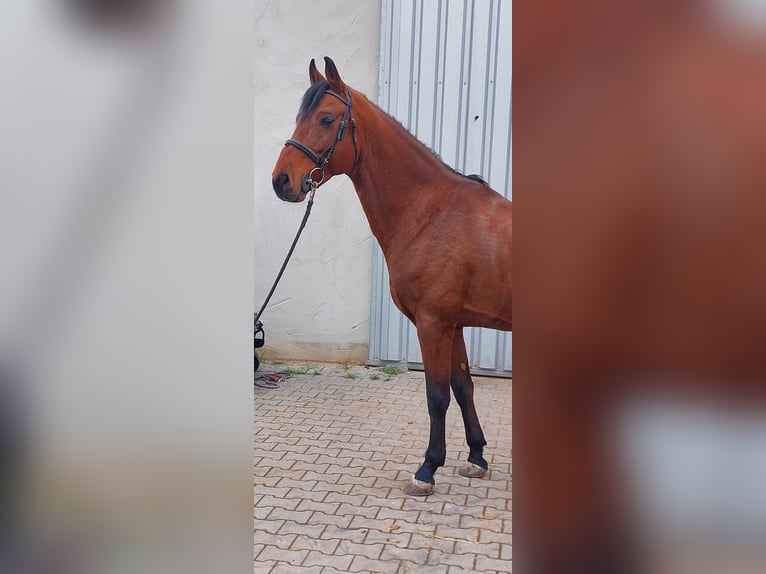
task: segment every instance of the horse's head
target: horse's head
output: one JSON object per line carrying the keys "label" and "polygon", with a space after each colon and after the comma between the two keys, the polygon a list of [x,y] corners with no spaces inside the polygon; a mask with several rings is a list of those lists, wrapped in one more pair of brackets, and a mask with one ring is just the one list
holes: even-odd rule
{"label": "horse's head", "polygon": [[325,68],[326,78],[318,71],[312,58],[309,67],[310,86],[303,97],[296,121],[296,128],[291,138],[286,143],[278,158],[272,174],[272,185],[277,195],[285,201],[298,202],[304,200],[311,188],[312,180],[320,184],[339,173],[348,173],[356,164],[358,157],[355,122],[351,116],[351,91],[341,80],[334,62],[325,56]]}

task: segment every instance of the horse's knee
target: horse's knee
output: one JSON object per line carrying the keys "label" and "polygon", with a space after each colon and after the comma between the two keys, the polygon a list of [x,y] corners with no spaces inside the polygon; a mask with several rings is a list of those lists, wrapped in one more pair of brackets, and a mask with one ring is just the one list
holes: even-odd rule
{"label": "horse's knee", "polygon": [[450,398],[449,389],[445,392],[441,389],[437,389],[427,388],[427,402],[429,415],[439,418],[445,415],[450,403]]}

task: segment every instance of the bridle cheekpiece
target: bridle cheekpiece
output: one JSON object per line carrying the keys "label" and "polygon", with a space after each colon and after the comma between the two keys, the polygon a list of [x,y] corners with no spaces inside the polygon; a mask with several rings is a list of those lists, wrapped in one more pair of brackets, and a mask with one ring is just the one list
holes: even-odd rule
{"label": "bridle cheekpiece", "polygon": [[327,150],[320,155],[314,152],[311,148],[299,141],[294,139],[288,139],[284,145],[290,145],[300,150],[314,162],[316,166],[310,173],[310,178],[315,170],[319,169],[320,180],[317,185],[324,181],[324,170],[333,155],[336,145],[343,139],[350,121],[354,151],[354,161],[352,169],[356,166],[358,159],[358,155],[356,131],[356,122],[351,116],[351,107],[352,103],[350,88],[347,93],[347,99],[329,89],[324,93],[339,99],[346,106],[343,117],[339,125],[338,131],[335,140]]}

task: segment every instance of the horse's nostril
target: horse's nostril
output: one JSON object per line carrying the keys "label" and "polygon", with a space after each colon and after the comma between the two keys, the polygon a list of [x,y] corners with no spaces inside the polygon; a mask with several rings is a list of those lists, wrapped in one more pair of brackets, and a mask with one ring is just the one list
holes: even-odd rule
{"label": "horse's nostril", "polygon": [[303,192],[308,194],[311,188],[311,179],[310,175],[306,175],[308,176],[304,177],[301,183],[301,189]]}
{"label": "horse's nostril", "polygon": [[274,191],[277,193],[289,192],[291,187],[289,177],[286,173],[282,172],[273,178],[272,183]]}

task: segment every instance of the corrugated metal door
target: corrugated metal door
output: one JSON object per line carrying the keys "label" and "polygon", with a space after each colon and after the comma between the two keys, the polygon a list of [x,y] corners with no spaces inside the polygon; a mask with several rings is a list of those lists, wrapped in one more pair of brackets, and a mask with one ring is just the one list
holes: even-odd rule
{"label": "corrugated metal door", "polygon": [[[439,154],[445,162],[466,174],[478,173],[506,197],[511,197],[511,56],[512,21],[510,0],[383,0],[379,105],[396,118],[413,134]],[[414,327],[394,306],[390,297],[388,275],[382,253],[376,244],[374,251],[370,363],[403,362],[417,369],[422,361]],[[472,371],[507,376],[511,374],[511,333],[472,328],[464,330]]]}

